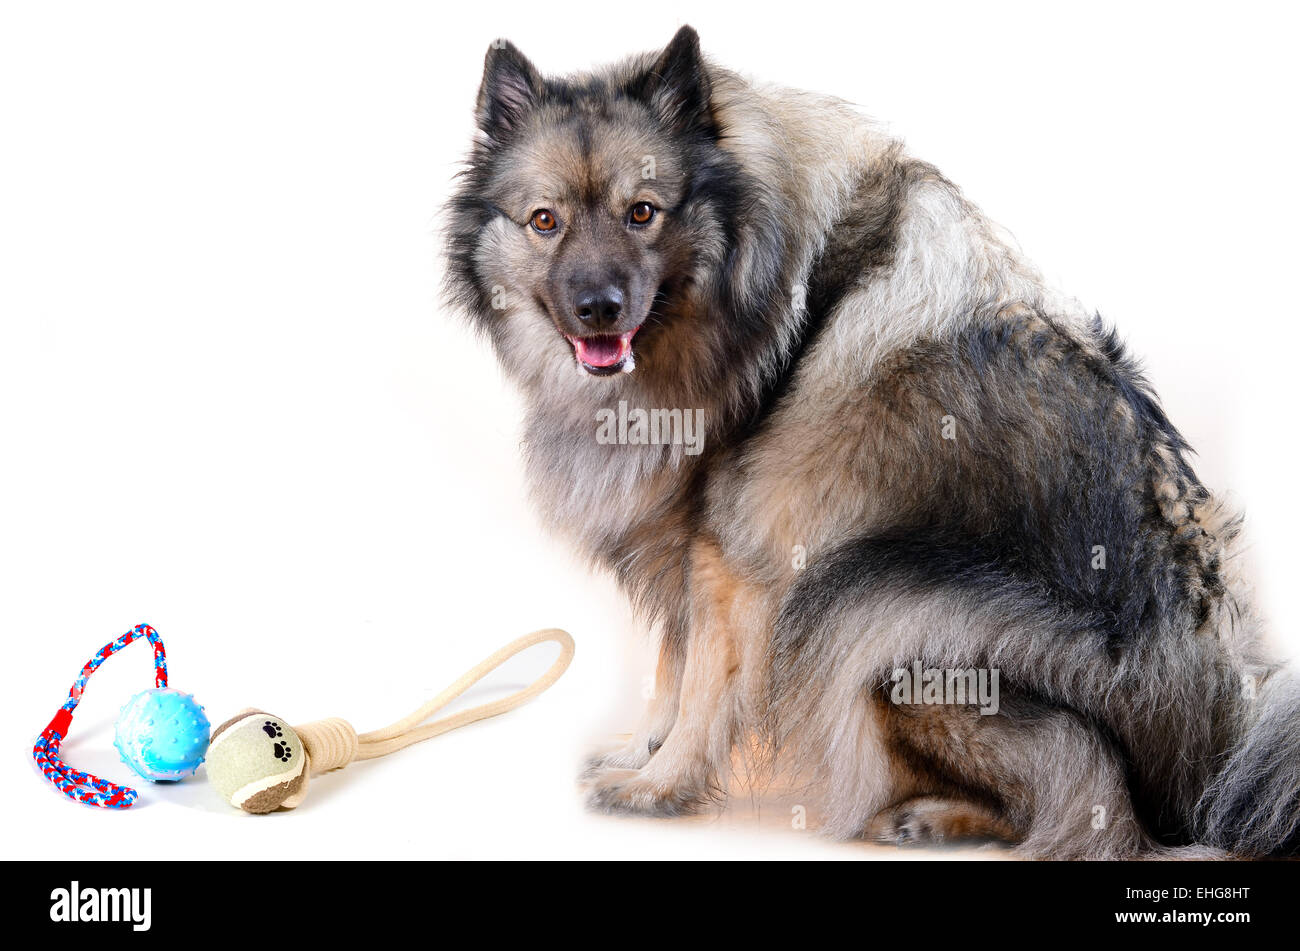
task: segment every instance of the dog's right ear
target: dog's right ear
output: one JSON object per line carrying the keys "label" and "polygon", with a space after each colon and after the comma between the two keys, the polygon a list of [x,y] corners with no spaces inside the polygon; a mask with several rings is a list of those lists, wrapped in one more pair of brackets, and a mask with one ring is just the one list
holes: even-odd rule
{"label": "dog's right ear", "polygon": [[539,99],[543,88],[543,78],[530,61],[509,40],[497,39],[489,48],[486,55],[484,73],[477,100],[476,115],[479,128],[492,139],[499,139],[520,128],[527,114]]}

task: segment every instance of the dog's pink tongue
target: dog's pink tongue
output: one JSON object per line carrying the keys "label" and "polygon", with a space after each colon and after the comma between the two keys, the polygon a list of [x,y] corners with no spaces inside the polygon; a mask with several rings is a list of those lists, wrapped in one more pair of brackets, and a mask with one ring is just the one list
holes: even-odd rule
{"label": "dog's pink tongue", "polygon": [[616,364],[626,355],[629,348],[631,334],[621,336],[608,335],[580,338],[572,338],[578,359],[592,367],[607,367]]}

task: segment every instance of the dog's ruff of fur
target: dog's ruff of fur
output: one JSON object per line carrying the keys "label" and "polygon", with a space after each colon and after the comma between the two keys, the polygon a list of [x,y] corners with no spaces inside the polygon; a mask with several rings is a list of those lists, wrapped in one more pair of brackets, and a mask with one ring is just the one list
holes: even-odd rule
{"label": "dog's ruff of fur", "polygon": [[[591,805],[614,812],[677,816],[727,793],[738,748],[799,789],[810,818],[832,835],[890,839],[995,837],[1037,857],[1295,853],[1300,840],[1300,701],[1295,683],[1267,657],[1232,553],[1239,522],[1196,479],[1184,444],[1114,335],[1073,301],[1056,296],[954,185],[840,100],[755,84],[703,59],[693,30],[684,27],[665,50],[580,78],[546,79],[508,42],[490,48],[477,111],[479,134],[448,210],[448,295],[486,335],[527,402],[525,457],[535,500],[545,520],[619,581],[661,641],[656,697],[629,745],[593,761],[586,775]],[[596,378],[576,366],[563,282],[597,267],[625,282],[636,320],[635,371]],[[998,669],[1001,709],[989,717],[968,706],[892,704],[887,689],[891,670],[926,667]],[[702,454],[687,456],[680,445],[604,445],[594,437],[598,410],[628,407],[699,409],[709,424]],[[613,215],[649,188],[661,211],[651,228],[634,234]],[[537,207],[553,210],[566,227],[542,236],[527,225]]]}

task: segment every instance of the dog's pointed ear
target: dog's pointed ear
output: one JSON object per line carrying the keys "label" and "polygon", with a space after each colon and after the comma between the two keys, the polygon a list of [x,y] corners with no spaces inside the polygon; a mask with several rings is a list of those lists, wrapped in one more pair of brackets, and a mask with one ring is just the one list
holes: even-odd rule
{"label": "dog's pointed ear", "polygon": [[476,117],[479,128],[491,138],[497,139],[516,131],[540,98],[543,88],[543,78],[530,61],[510,41],[499,39],[492,43],[486,54],[484,73],[477,100]]}
{"label": "dog's pointed ear", "polygon": [[690,25],[681,27],[647,72],[641,77],[636,91],[655,111],[667,126],[681,132],[714,128],[710,107],[711,81],[700,48],[699,35]]}

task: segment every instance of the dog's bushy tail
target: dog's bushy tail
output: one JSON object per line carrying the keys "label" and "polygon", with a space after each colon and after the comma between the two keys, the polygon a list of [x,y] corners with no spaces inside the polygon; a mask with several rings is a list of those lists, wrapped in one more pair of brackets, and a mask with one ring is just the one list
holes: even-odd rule
{"label": "dog's bushy tail", "polygon": [[1258,715],[1231,751],[1223,767],[1204,790],[1197,807],[1198,840],[1239,856],[1260,857],[1300,854],[1300,682],[1287,671],[1277,671],[1260,687]]}

